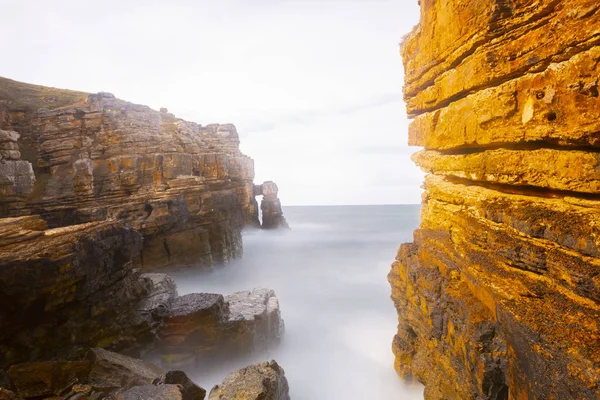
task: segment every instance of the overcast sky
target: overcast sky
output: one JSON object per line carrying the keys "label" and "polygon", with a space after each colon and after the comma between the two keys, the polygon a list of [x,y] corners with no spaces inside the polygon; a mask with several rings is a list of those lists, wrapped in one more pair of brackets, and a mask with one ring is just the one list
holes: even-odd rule
{"label": "overcast sky", "polygon": [[157,108],[166,107],[177,116],[200,123],[235,123],[240,134],[242,151],[255,159],[257,182],[272,180],[278,182],[283,205],[326,204],[386,204],[419,203],[422,174],[410,161],[410,154],[416,149],[407,147],[407,122],[401,92],[403,75],[399,47],[402,38],[418,21],[417,0],[191,0],[187,1],[67,0],[0,0],[0,55],[0,76],[32,83],[91,92],[105,91],[113,93],[119,98]]}

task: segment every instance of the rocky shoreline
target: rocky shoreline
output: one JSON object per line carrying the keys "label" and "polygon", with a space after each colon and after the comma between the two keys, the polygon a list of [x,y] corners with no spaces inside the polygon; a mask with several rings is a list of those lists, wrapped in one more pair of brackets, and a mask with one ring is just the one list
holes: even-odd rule
{"label": "rocky shoreline", "polygon": [[[259,289],[226,295],[199,293],[178,296],[174,280],[159,271],[174,267],[215,268],[243,255],[241,229],[287,227],[274,182],[255,185],[253,160],[239,152],[239,139],[234,125],[200,125],[177,119],[165,109],[158,111],[119,100],[109,93],[89,94],[31,85],[0,78],[0,299],[3,305],[0,312],[0,398],[111,399],[163,398],[204,399],[205,392],[190,381],[180,369],[224,358],[240,357],[277,345],[284,330],[278,301],[273,290]],[[289,399],[283,370],[275,363],[260,365],[254,374],[265,374],[265,382],[274,379],[265,390],[243,386],[261,398]],[[264,194],[263,204],[270,210],[260,224],[255,196]],[[220,389],[225,393],[209,397],[231,399],[231,382]],[[135,358],[153,359],[171,372]]]}

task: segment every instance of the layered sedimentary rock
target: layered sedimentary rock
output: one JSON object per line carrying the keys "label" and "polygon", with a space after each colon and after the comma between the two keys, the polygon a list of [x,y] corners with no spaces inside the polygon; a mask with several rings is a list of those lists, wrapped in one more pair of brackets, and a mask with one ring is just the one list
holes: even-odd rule
{"label": "layered sedimentary rock", "polygon": [[6,214],[9,207],[23,207],[25,198],[32,193],[35,182],[35,177],[31,163],[21,159],[21,154],[19,150],[18,140],[20,136],[17,132],[0,130],[0,215]]}
{"label": "layered sedimentary rock", "polygon": [[142,247],[142,239],[139,233],[113,222],[95,222],[47,230],[46,222],[38,216],[0,219],[0,297],[2,304],[0,311],[0,370],[14,363],[44,359],[77,357],[89,347],[99,346],[135,352],[141,346],[152,342],[160,320],[160,314],[165,302],[159,295],[167,289],[133,268],[133,260]]}
{"label": "layered sedimentary rock", "polygon": [[598,155],[600,151],[600,98],[597,91],[600,72],[600,6],[596,0],[484,1],[473,2],[421,0],[421,24],[405,39],[402,49],[405,67],[405,92],[408,114],[414,119],[409,129],[409,143],[426,148],[413,158],[430,175],[426,178],[421,224],[414,236],[414,243],[402,245],[389,277],[400,325],[393,343],[398,373],[415,377],[426,384],[426,399],[596,399],[600,397],[600,196]]}
{"label": "layered sedimentary rock", "polygon": [[254,185],[254,192],[255,196],[262,195],[263,197],[261,201],[262,222],[261,227],[264,229],[290,228],[283,214],[280,200],[278,197],[278,187],[273,181],[268,181],[260,185]]}
{"label": "layered sedimentary rock", "polygon": [[167,266],[210,265],[226,262],[242,254],[241,230],[245,224],[256,224],[258,212],[253,190],[253,161],[239,151],[239,139],[235,127],[229,124],[203,126],[176,118],[165,109],[157,111],[117,99],[110,93],[90,94],[31,85],[0,78],[0,217],[40,214],[51,228],[105,220],[117,220],[141,233],[144,238],[141,256],[136,259],[136,264],[149,270]]}
{"label": "layered sedimentary rock", "polygon": [[266,348],[278,342],[283,330],[278,301],[273,291],[265,289],[237,293],[227,296],[200,293],[178,296],[175,283],[168,275],[160,273],[143,273],[133,267],[133,260],[141,248],[141,234],[113,222],[99,222],[49,229],[39,215],[14,218],[0,219],[0,298],[2,305],[0,312],[0,372],[11,365],[28,361],[60,359],[77,359],[91,347],[102,347],[140,357],[158,347],[164,356],[163,362],[167,366],[190,365],[210,357],[237,356]]}

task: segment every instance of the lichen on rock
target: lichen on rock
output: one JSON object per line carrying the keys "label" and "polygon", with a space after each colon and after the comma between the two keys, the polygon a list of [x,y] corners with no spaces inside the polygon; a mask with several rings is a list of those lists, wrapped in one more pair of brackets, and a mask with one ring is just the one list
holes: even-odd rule
{"label": "lichen on rock", "polygon": [[421,21],[401,46],[406,75],[404,92],[409,116],[414,118],[409,129],[409,143],[426,148],[412,158],[427,172],[420,225],[412,243],[402,245],[389,275],[394,303],[398,311],[399,327],[393,342],[396,370],[403,376],[416,378],[425,384],[425,399],[597,399],[600,395],[600,282],[597,275],[600,270],[600,195],[598,159],[600,131],[598,85],[600,50],[600,7],[596,0],[490,1],[421,1]]}

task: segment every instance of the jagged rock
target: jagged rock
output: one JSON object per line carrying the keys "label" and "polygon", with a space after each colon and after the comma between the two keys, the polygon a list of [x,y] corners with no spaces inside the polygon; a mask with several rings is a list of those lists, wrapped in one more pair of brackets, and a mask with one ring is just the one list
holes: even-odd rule
{"label": "jagged rock", "polygon": [[283,214],[280,201],[278,197],[278,187],[273,181],[267,181],[261,185],[253,187],[255,195],[262,195],[263,197],[261,202],[262,220],[261,228],[266,229],[290,228]]}
{"label": "jagged rock", "polygon": [[[245,225],[258,222],[258,211],[253,193],[254,162],[240,152],[238,133],[232,124],[202,126],[176,118],[165,110],[158,111],[116,99],[114,95],[105,93],[91,94],[36,86],[0,78],[0,157],[10,159],[0,161],[0,192],[1,196],[0,217],[41,214],[51,227],[55,227],[107,220],[117,220],[141,233],[144,237],[142,255],[134,260],[136,265],[146,269],[156,269],[169,266],[210,266],[227,262],[242,255],[241,229]],[[23,148],[24,160],[17,160],[19,144]]]}
{"label": "jagged rock", "polygon": [[600,101],[598,94],[598,61],[600,57],[600,5],[594,0],[520,2],[490,1],[473,2],[451,1],[421,1],[421,22],[407,38],[402,47],[406,73],[404,90],[408,114],[414,119],[409,128],[409,143],[427,148],[413,158],[430,175],[426,178],[420,228],[414,233],[414,243],[402,245],[389,277],[400,326],[393,342],[396,369],[402,376],[415,377],[425,384],[425,399],[595,399],[600,397],[600,279],[600,243],[598,236],[600,213],[598,164]]}
{"label": "jagged rock", "polygon": [[204,389],[193,383],[183,371],[170,371],[153,381],[154,385],[181,385],[182,400],[204,400],[206,393]]}
{"label": "jagged rock", "polygon": [[209,395],[208,400],[232,400],[236,399],[257,400],[289,400],[289,386],[283,370],[275,361],[270,361],[257,364],[246,367],[240,370],[229,374],[221,384],[214,386]]}
{"label": "jagged rock", "polygon": [[152,385],[136,386],[122,393],[119,393],[116,397],[117,400],[142,400],[140,399],[149,400],[183,400],[181,389],[181,386],[177,385],[168,384],[158,386]]}
{"label": "jagged rock", "polygon": [[231,357],[247,354],[266,348],[277,343],[283,331],[283,323],[280,314],[278,301],[273,291],[266,289],[256,289],[252,292],[238,292],[224,298],[221,294],[191,294],[179,297],[173,302],[169,316],[161,326],[159,334],[162,340],[160,347],[162,364],[166,367],[178,367],[192,365],[203,359]]}
{"label": "jagged rock", "polygon": [[89,357],[91,364],[91,368],[88,379],[92,387],[96,390],[101,390],[108,391],[120,389],[128,389],[140,385],[149,385],[158,377],[162,375],[164,371],[153,364],[102,349],[101,348],[91,349]]}
{"label": "jagged rock", "polygon": [[79,381],[83,381],[89,373],[90,369],[89,363],[82,361],[71,362],[63,361],[49,361],[45,362],[38,362],[18,364],[11,366],[8,370],[8,374],[11,380],[12,388],[19,397],[27,398],[48,397],[52,395],[58,395],[66,388]]}

